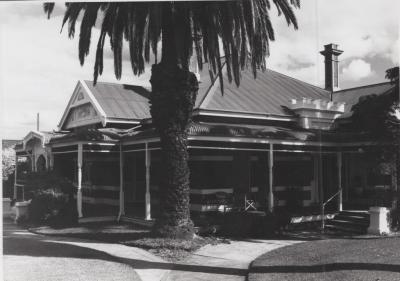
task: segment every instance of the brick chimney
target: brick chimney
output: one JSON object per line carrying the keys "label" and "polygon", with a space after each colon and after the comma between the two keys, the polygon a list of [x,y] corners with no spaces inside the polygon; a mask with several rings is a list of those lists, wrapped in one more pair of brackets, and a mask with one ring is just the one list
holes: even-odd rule
{"label": "brick chimney", "polygon": [[325,89],[330,91],[334,91],[338,89],[339,87],[339,79],[338,74],[339,70],[338,67],[339,59],[338,61],[338,56],[344,52],[340,50],[339,50],[337,44],[331,44],[333,43],[326,45],[324,45],[324,50],[320,52],[325,58]]}

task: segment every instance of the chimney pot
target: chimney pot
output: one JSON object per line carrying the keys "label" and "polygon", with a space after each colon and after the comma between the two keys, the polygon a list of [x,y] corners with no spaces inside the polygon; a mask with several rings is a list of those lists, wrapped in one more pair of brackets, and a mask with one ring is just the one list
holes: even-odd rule
{"label": "chimney pot", "polygon": [[325,58],[325,89],[331,91],[337,90],[339,87],[339,79],[338,75],[339,71],[338,65],[339,61],[338,58],[343,52],[344,51],[338,49],[338,44],[334,44],[333,43],[325,45],[324,46],[324,50],[320,52]]}

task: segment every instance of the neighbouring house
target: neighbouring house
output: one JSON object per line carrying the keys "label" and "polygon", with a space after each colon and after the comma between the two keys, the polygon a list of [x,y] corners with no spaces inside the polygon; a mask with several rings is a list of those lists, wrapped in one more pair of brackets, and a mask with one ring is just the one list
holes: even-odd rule
{"label": "neighbouring house", "polygon": [[[250,198],[257,208],[271,211],[296,204],[303,207],[318,206],[334,194],[338,194],[339,209],[345,204],[356,204],[366,207],[375,203],[374,191],[393,189],[391,174],[381,174],[375,168],[377,164],[373,157],[365,152],[367,147],[380,145],[368,135],[340,130],[340,125],[350,121],[351,109],[360,97],[372,94],[385,94],[394,87],[390,82],[339,90],[338,56],[342,53],[335,44],[328,44],[321,53],[325,58],[325,88],[318,87],[271,70],[259,72],[255,80],[251,71],[243,70],[240,88],[230,84],[224,71],[224,92],[222,96],[218,79],[211,81],[206,70],[198,74],[200,85],[188,139],[190,158],[189,163],[191,172],[190,209],[194,212],[210,212],[229,205],[232,200],[240,200],[236,203],[246,205]],[[120,216],[149,220],[157,216],[160,185],[159,178],[164,169],[161,161],[159,139],[152,125],[149,110],[149,90],[139,86],[98,82],[95,87],[91,81],[79,81],[62,116],[56,132],[30,132],[17,147],[17,157],[28,157],[32,171],[51,169],[72,180],[76,189],[77,206],[79,217]]]}

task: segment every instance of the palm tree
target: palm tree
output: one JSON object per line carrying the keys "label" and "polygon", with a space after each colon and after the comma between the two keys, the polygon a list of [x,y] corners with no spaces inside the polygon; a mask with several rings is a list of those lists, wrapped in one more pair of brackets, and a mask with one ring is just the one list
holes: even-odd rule
{"label": "palm tree", "polygon": [[[211,76],[218,75],[222,90],[222,49],[229,82],[234,81],[238,87],[240,83],[240,71],[250,64],[255,78],[258,69],[266,70],[266,58],[269,54],[269,41],[274,39],[274,32],[269,15],[271,4],[269,0],[246,0],[242,1],[176,2],[171,1],[157,2],[146,2],[68,3],[62,25],[68,23],[68,32],[70,37],[74,36],[76,23],[80,14],[83,14],[79,37],[79,58],[82,65],[88,53],[91,40],[91,31],[97,21],[101,21],[101,29],[97,47],[94,69],[94,84],[103,70],[103,49],[106,36],[110,38],[111,46],[114,56],[114,69],[116,78],[121,78],[121,69],[123,42],[128,41],[132,69],[135,75],[141,75],[145,69],[145,63],[150,61],[150,50],[154,54],[156,62],[152,67],[151,83],[150,110],[153,124],[160,137],[162,156],[165,169],[162,182],[162,215],[156,222],[156,232],[162,236],[177,237],[193,237],[193,226],[189,213],[189,176],[187,142],[187,131],[198,89],[198,82],[195,75],[189,71],[189,62],[195,50],[200,71],[204,62],[208,63]],[[300,8],[300,0],[272,0],[279,14],[284,16],[288,25],[292,25],[297,29],[297,22],[292,7]],[[54,4],[44,4],[44,9],[50,16]],[[161,40],[161,60],[158,64],[158,44]]]}

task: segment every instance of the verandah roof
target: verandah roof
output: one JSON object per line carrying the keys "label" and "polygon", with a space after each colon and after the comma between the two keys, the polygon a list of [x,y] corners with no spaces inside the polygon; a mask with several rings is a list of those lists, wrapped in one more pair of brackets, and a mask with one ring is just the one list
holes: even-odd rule
{"label": "verandah roof", "polygon": [[76,141],[98,141],[113,142],[117,142],[121,137],[118,129],[106,128],[102,129],[89,129],[84,131],[65,133],[65,134],[54,137],[50,140],[50,144],[59,143],[68,143]]}
{"label": "verandah roof", "polygon": [[[246,125],[216,124],[200,122],[194,122],[190,125],[188,135],[191,136],[215,137],[238,138],[250,138],[286,141],[309,142],[337,143],[352,142],[361,142],[372,141],[369,134],[365,133],[345,133],[333,131],[326,131],[310,130],[299,128],[286,128],[278,126]],[[138,140],[143,140],[158,137],[154,128],[149,128],[151,129],[133,131],[121,137],[123,141]]]}
{"label": "verandah roof", "polygon": [[[286,128],[277,126],[247,125],[218,124],[199,122],[194,122],[190,125],[188,133],[189,137],[220,138],[239,139],[252,139],[299,142],[305,143],[327,143],[334,144],[362,142],[369,142],[373,141],[368,133],[346,133],[334,131],[326,131],[310,130],[299,128]],[[109,128],[103,128],[101,129],[91,129],[77,133],[73,132],[60,136],[54,137],[50,142],[51,144],[58,143],[68,143],[76,141],[82,141],[123,142],[140,141],[145,142],[150,139],[159,138],[154,128],[143,129],[139,128],[128,130]]]}

